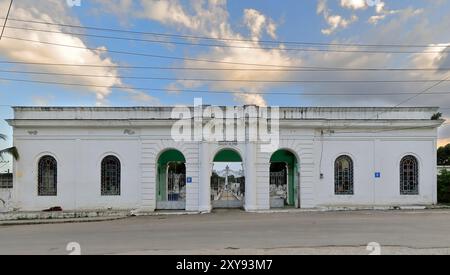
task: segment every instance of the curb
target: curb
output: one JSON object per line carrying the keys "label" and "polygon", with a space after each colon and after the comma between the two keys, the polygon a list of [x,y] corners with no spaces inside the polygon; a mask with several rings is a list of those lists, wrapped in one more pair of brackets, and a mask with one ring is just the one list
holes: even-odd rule
{"label": "curb", "polygon": [[130,216],[130,210],[113,210],[109,211],[95,210],[87,210],[85,211],[72,211],[50,212],[8,212],[0,213],[0,224],[7,222],[14,222],[37,221],[47,221],[70,220],[92,220],[97,219],[102,220],[110,218],[125,217]]}
{"label": "curb", "polygon": [[131,216],[141,217],[144,216],[169,216],[173,215],[175,216],[180,215],[178,216],[185,215],[196,215],[203,214],[202,212],[194,211],[184,211],[166,212],[157,212],[159,211],[151,212],[147,212],[131,211]]}
{"label": "curb", "polygon": [[321,212],[346,212],[367,211],[405,211],[410,210],[408,211],[423,210],[439,210],[450,209],[450,207],[432,207],[434,208],[423,206],[390,206],[388,207],[325,207],[306,209],[275,209],[263,210],[247,211],[250,213],[270,214],[275,213],[298,213]]}
{"label": "curb", "polygon": [[77,223],[88,223],[97,222],[110,221],[124,219],[128,218],[128,216],[119,216],[115,217],[105,217],[89,218],[85,218],[63,219],[47,219],[25,220],[18,220],[0,221],[0,227],[3,226],[27,225],[33,225],[50,224],[54,224]]}

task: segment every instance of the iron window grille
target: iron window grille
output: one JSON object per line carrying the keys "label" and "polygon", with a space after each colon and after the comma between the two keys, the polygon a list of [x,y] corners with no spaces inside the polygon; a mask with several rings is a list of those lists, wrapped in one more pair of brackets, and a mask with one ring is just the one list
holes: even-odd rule
{"label": "iron window grille", "polygon": [[167,187],[167,201],[185,201],[186,197],[186,167],[184,163],[177,162],[173,162],[168,164]]}
{"label": "iron window grille", "polygon": [[13,187],[13,175],[11,173],[7,173],[5,174],[0,174],[0,189],[12,189]]}
{"label": "iron window grille", "polygon": [[354,195],[353,163],[352,159],[348,156],[341,156],[336,159],[335,164],[335,195]]}
{"label": "iron window grille", "polygon": [[419,195],[419,174],[418,163],[417,159],[413,156],[405,156],[400,163],[400,189],[401,195]]}
{"label": "iron window grille", "polygon": [[39,160],[38,167],[38,196],[57,196],[57,163],[56,159],[51,156],[44,156]]}
{"label": "iron window grille", "polygon": [[281,198],[286,200],[287,199],[288,189],[287,191],[288,185],[287,179],[288,175],[287,170],[287,165],[284,163],[273,163],[272,165],[271,163],[270,180],[270,197],[273,198]]}
{"label": "iron window grille", "polygon": [[117,157],[113,156],[107,156],[102,160],[101,167],[101,196],[120,196],[121,192],[121,165],[120,161]]}

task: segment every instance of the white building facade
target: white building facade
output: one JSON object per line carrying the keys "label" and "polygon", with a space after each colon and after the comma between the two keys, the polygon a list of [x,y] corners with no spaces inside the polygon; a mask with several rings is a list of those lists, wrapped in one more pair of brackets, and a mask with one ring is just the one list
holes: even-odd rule
{"label": "white building facade", "polygon": [[[192,122],[192,129],[182,129],[192,137],[196,135],[194,127],[203,128],[218,117],[206,106],[188,108],[182,115],[174,113],[174,108],[167,107],[14,107],[14,118],[7,122],[14,128],[13,140],[22,157],[14,163],[12,201],[13,208],[24,211],[38,211],[58,206],[65,210],[130,209],[141,211],[154,211],[158,209],[172,209],[207,212],[216,207],[242,207],[249,211],[283,207],[301,208],[418,205],[437,204],[436,169],[437,129],[443,121],[430,119],[438,108],[331,108],[325,107],[303,108],[276,108],[277,115],[262,116],[260,107],[251,106],[256,112],[260,128],[261,120],[271,124],[277,118],[278,124],[267,131],[276,134],[275,147],[269,150],[263,148],[268,142],[250,138],[249,121],[252,115],[236,115],[231,124],[233,128],[246,127],[240,139],[237,129],[233,138],[213,141],[204,138],[179,141],[173,129],[180,121]],[[218,163],[237,163],[237,168],[222,170]]]}

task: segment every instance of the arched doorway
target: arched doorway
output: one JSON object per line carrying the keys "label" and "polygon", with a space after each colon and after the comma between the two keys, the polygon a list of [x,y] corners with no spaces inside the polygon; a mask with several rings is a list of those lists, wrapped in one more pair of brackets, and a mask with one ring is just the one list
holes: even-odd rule
{"label": "arched doorway", "polygon": [[158,159],[157,168],[157,177],[156,188],[157,200],[156,209],[164,209],[181,210],[186,208],[186,163],[184,155],[177,150],[171,149],[162,153]]}
{"label": "arched doorway", "polygon": [[298,203],[298,162],[296,156],[288,150],[277,150],[272,156],[270,160],[270,204],[271,208],[295,207]]}
{"label": "arched doorway", "polygon": [[216,154],[213,161],[213,166],[211,178],[211,203],[213,208],[240,208],[244,206],[245,196],[245,177],[242,159],[240,155],[236,151],[229,149],[223,149]]}

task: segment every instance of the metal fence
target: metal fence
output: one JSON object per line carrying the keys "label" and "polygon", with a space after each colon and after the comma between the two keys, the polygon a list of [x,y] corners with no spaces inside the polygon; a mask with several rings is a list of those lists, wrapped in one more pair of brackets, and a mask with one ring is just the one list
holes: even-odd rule
{"label": "metal fence", "polygon": [[8,173],[6,174],[0,174],[0,189],[8,189],[13,188],[13,177],[12,173]]}

